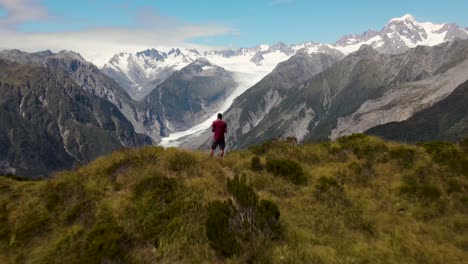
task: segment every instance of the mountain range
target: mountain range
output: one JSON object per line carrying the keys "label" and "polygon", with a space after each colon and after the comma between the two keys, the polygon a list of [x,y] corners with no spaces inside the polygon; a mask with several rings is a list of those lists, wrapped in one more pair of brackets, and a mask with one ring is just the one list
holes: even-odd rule
{"label": "mountain range", "polygon": [[[192,148],[207,147],[211,133],[208,129],[214,113],[223,112],[229,128],[228,145],[229,149],[243,148],[279,137],[293,137],[300,141],[332,139],[355,133],[367,132],[392,139],[408,141],[443,139],[455,140],[460,138],[456,133],[465,133],[467,103],[463,85],[468,79],[468,30],[453,24],[418,23],[410,14],[392,20],[379,31],[369,30],[361,34],[344,36],[334,44],[315,43],[262,45],[251,48],[201,52],[194,50],[175,48],[165,51],[150,49],[133,53],[124,52],[116,54],[100,69],[73,51],[29,53],[17,50],[0,51],[0,128],[0,172],[24,175],[30,177],[45,176],[54,171],[86,163],[99,156],[119,149],[161,143],[165,146],[179,146]],[[424,137],[417,139],[419,124],[427,124],[430,115],[437,116],[439,126],[424,125],[427,129]],[[391,134],[398,127],[409,137]],[[455,118],[444,118],[449,114]]]}
{"label": "mountain range", "polygon": [[367,44],[381,53],[396,54],[421,45],[432,46],[457,38],[468,39],[468,30],[453,23],[436,24],[429,22],[417,22],[413,16],[408,14],[398,18],[392,19],[379,31],[369,29],[361,34],[353,34],[344,36],[333,44],[329,44],[310,42],[288,45],[281,42],[273,45],[261,45],[251,48],[242,48],[235,50],[230,49],[226,50],[200,52],[194,49],[186,49],[174,48],[167,51],[159,51],[155,49],[150,49],[133,53],[120,53],[115,55],[103,66],[102,70],[121,84],[134,99],[140,99],[146,95],[172,73],[180,69],[199,58],[205,58],[211,62],[230,71],[255,72],[260,76],[257,81],[270,72],[280,62],[285,60],[301,50],[310,54],[317,53],[323,53],[335,56],[339,54],[347,55],[358,50],[360,46]]}

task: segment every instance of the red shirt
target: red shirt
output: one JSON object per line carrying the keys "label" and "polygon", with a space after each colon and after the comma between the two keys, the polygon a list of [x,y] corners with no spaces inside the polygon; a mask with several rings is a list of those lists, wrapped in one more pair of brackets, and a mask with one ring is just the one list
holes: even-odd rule
{"label": "red shirt", "polygon": [[214,140],[220,140],[224,139],[224,133],[228,132],[227,131],[227,125],[224,121],[217,119],[219,120],[214,121],[212,125],[212,132],[214,132]]}

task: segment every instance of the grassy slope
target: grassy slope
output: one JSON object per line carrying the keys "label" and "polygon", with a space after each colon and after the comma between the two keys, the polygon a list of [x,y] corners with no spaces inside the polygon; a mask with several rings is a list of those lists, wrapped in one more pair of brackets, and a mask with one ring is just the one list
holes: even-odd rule
{"label": "grassy slope", "polygon": [[[280,263],[461,263],[468,258],[468,210],[467,144],[453,145],[436,144],[428,148],[433,154],[428,153],[424,147],[387,142],[373,137],[353,136],[335,142],[313,143],[298,146],[284,142],[266,144],[249,151],[232,152],[223,159],[211,158],[204,153],[150,147],[113,153],[77,170],[59,173],[52,179],[44,181],[20,181],[0,176],[0,263],[102,263],[155,263],[242,262],[246,261]],[[226,188],[226,179],[244,174],[262,199],[269,199],[279,206],[283,238],[268,243],[254,242],[239,256],[227,259],[213,251],[205,234],[208,202],[218,200],[227,200],[230,196]],[[299,161],[308,179],[306,184],[296,185],[284,178],[274,176],[265,170],[250,170],[252,157],[260,155],[261,164],[272,158]]]}

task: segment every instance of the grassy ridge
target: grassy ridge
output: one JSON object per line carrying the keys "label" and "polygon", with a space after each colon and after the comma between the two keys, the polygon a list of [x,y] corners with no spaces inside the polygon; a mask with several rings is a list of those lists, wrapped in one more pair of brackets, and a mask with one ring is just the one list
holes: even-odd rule
{"label": "grassy ridge", "polygon": [[[268,142],[245,151],[232,152],[223,159],[211,158],[204,153],[152,147],[116,152],[73,171],[65,171],[46,181],[18,181],[12,178],[0,177],[0,263],[208,263],[217,262],[326,263],[461,263],[468,258],[468,206],[468,142],[457,144],[437,142],[424,145],[406,145],[383,141],[377,138],[363,135],[353,135],[336,141],[298,145],[286,142]],[[223,245],[237,245],[229,254],[220,249]],[[217,236],[219,229],[230,235]],[[271,218],[259,219],[259,215],[266,215]]]}

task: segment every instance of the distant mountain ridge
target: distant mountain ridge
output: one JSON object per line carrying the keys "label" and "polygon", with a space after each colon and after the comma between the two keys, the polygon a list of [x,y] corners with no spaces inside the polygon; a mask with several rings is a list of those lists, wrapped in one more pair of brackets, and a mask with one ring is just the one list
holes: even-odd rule
{"label": "distant mountain ridge", "polygon": [[309,42],[288,45],[282,42],[272,45],[260,45],[250,48],[245,48],[200,52],[194,49],[187,49],[173,48],[167,51],[162,51],[151,49],[133,53],[120,53],[113,56],[103,67],[103,71],[121,84],[134,99],[140,99],[149,93],[166,78],[175,71],[184,67],[197,59],[202,58],[208,59],[212,63],[231,71],[251,71],[270,72],[279,62],[284,61],[299,51],[306,52],[310,54],[323,53],[336,56],[340,54],[347,55],[357,50],[363,45],[368,45],[381,53],[398,54],[420,45],[433,46],[456,38],[463,39],[468,39],[468,30],[453,23],[436,24],[429,22],[417,22],[413,16],[408,14],[398,18],[391,19],[379,32],[371,29],[361,34],[353,34],[344,36],[333,44]]}

